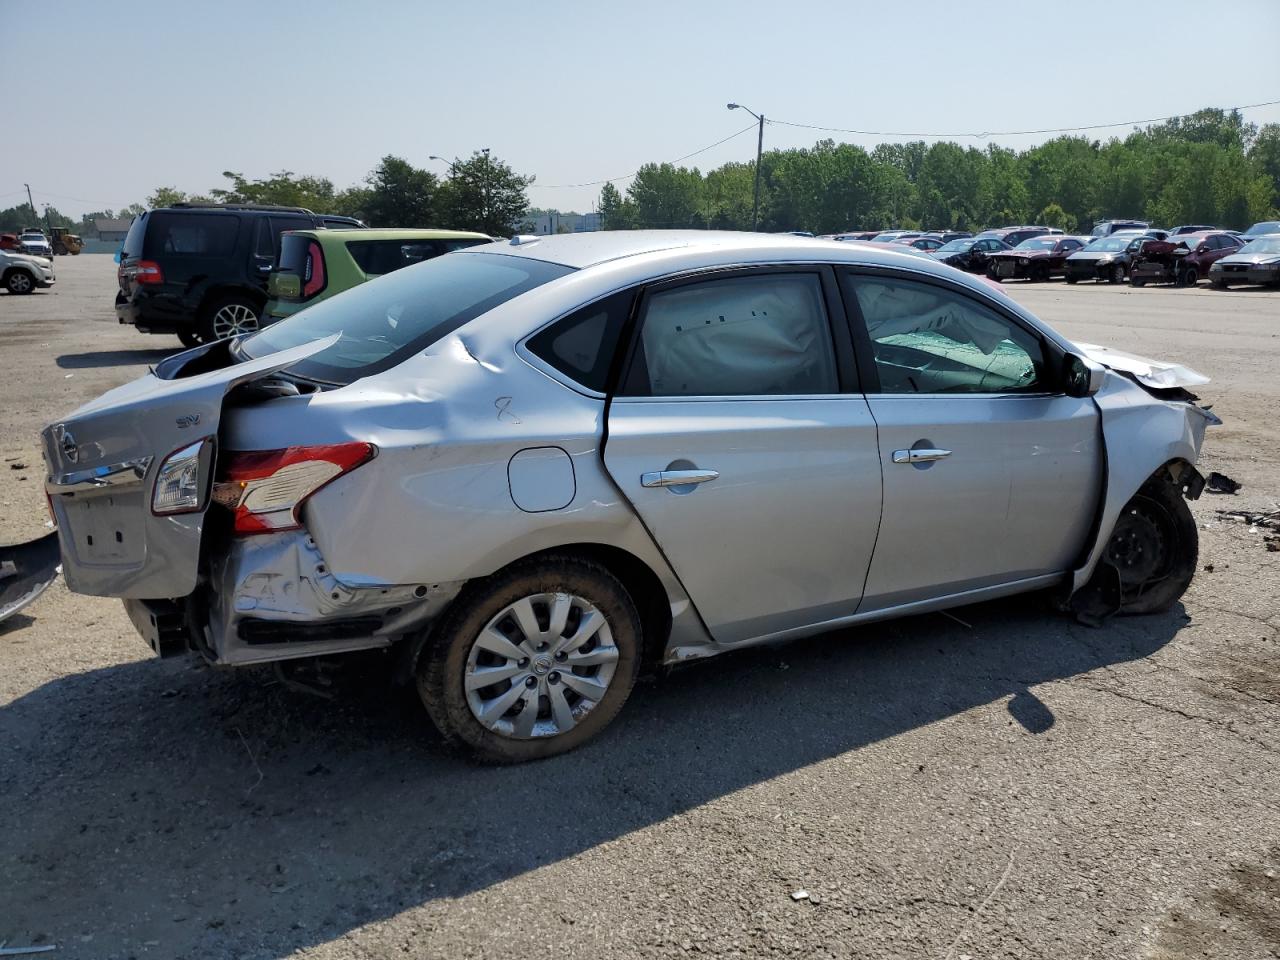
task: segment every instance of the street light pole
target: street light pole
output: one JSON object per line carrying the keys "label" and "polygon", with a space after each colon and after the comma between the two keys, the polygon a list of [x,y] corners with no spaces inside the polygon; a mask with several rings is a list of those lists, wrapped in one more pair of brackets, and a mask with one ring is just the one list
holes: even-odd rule
{"label": "street light pole", "polygon": [[765,115],[758,114],[746,107],[736,103],[727,103],[727,109],[732,110],[741,108],[745,110],[758,120],[758,131],[757,154],[755,165],[755,172],[753,198],[753,215],[752,228],[755,232],[758,228],[760,187],[763,134]]}

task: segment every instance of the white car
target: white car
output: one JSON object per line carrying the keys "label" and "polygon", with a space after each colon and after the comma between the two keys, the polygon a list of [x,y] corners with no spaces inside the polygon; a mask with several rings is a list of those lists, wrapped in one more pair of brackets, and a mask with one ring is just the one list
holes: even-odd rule
{"label": "white car", "polygon": [[51,257],[35,256],[8,250],[0,250],[0,286],[14,294],[30,294],[37,288],[52,286],[56,280]]}
{"label": "white car", "polygon": [[41,233],[37,231],[29,231],[21,234],[18,240],[22,252],[35,256],[52,258],[53,254],[52,248],[47,238]]}

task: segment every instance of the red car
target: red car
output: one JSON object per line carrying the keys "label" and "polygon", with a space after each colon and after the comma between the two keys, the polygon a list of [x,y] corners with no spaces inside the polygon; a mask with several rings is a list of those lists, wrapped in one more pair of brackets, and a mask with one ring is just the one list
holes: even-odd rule
{"label": "red car", "polygon": [[17,235],[10,233],[4,233],[0,235],[0,250],[7,249],[19,249],[19,243]]}
{"label": "red car", "polygon": [[1058,235],[1043,235],[1023,240],[1014,249],[992,253],[989,258],[987,274],[990,279],[998,281],[1027,278],[1032,281],[1046,281],[1055,276],[1065,275],[1065,264],[1068,257],[1085,246],[1090,238]]}
{"label": "red car", "polygon": [[1139,288],[1147,283],[1169,282],[1181,286],[1195,286],[1201,278],[1208,276],[1210,266],[1219,259],[1238,251],[1243,244],[1237,235],[1223,231],[1207,231],[1168,237],[1162,241],[1147,241],[1134,257],[1130,270],[1131,285]]}

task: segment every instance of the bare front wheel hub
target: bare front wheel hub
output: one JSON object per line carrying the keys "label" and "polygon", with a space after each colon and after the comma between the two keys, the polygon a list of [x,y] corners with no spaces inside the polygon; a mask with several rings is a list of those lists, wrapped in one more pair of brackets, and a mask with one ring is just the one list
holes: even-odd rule
{"label": "bare front wheel hub", "polygon": [[567,593],[529,595],[508,605],[489,621],[472,643],[464,670],[464,688],[470,712],[484,727],[506,738],[529,739],[558,736],[574,728],[604,697],[613,678],[619,656],[608,621],[591,601]]}

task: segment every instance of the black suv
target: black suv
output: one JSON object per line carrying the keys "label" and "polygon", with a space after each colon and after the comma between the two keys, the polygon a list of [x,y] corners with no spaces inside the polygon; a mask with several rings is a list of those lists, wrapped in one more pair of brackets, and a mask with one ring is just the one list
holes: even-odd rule
{"label": "black suv", "polygon": [[146,212],[134,219],[126,236],[120,257],[116,311],[120,323],[132,324],[142,333],[176,334],[187,347],[258,329],[259,317],[266,302],[266,280],[279,250],[281,233],[288,230],[324,228],[363,228],[359,220],[331,215],[317,215],[304,208],[256,205],[179,204]]}

